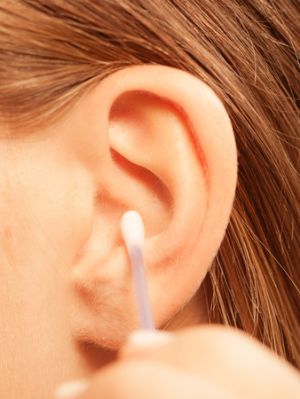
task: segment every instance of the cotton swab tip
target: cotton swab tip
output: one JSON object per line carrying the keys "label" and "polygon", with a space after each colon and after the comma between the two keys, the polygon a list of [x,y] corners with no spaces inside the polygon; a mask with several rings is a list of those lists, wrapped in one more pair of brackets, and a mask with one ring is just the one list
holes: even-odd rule
{"label": "cotton swab tip", "polygon": [[132,248],[134,246],[138,246],[142,247],[144,242],[144,224],[141,215],[137,211],[131,210],[124,213],[121,219],[121,230],[122,236],[128,248]]}

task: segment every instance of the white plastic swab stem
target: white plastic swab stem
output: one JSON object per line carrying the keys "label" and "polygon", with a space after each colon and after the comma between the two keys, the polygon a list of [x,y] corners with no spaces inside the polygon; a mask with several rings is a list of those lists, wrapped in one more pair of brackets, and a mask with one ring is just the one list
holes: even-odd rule
{"label": "white plastic swab stem", "polygon": [[141,329],[155,329],[150,303],[147,285],[143,250],[144,244],[144,226],[142,218],[138,212],[134,211],[128,211],[122,216],[121,223],[121,230],[123,239],[125,243],[130,260],[132,268],[139,314]]}

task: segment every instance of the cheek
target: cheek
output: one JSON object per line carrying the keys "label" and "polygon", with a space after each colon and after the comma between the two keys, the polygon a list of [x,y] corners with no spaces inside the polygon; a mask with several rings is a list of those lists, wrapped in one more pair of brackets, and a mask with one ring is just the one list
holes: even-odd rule
{"label": "cheek", "polygon": [[56,164],[52,169],[45,168],[42,174],[31,179],[31,190],[28,191],[27,201],[34,205],[31,211],[32,219],[35,223],[35,228],[40,237],[45,240],[54,251],[61,256],[75,254],[87,237],[91,228],[92,213],[93,205],[92,188],[87,184],[88,180],[84,178],[81,170],[73,168],[63,168]]}
{"label": "cheek", "polygon": [[[68,319],[70,306],[65,283],[76,252],[88,233],[92,207],[91,187],[83,170],[60,162],[44,152],[42,159],[35,156],[17,157],[18,161],[5,164],[6,171],[0,177],[0,296],[0,314],[1,328],[0,351],[1,355],[0,370],[5,392],[11,392],[11,386],[18,387],[19,392],[35,387],[35,392],[44,392],[45,387],[55,385],[61,380],[62,376],[67,379],[77,375],[82,364],[70,340]],[[13,374],[11,370],[19,370]]]}
{"label": "cheek", "polygon": [[38,156],[27,157],[23,159],[19,157],[18,162],[14,164],[14,178],[10,181],[7,201],[1,206],[1,219],[6,221],[2,230],[6,244],[5,252],[10,251],[10,258],[14,258],[18,261],[31,259],[36,261],[42,257],[46,267],[47,259],[54,259],[60,263],[64,263],[68,266],[88,237],[91,227],[93,204],[93,196],[92,185],[85,170],[79,165],[63,162],[45,154],[42,158]]}

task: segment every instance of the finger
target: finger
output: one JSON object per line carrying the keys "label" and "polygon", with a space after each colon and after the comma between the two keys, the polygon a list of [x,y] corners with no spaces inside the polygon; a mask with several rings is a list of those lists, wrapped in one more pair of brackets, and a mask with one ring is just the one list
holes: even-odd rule
{"label": "finger", "polygon": [[184,398],[195,399],[238,399],[215,384],[208,381],[202,380],[185,372],[181,372],[170,366],[164,365],[153,361],[131,360],[121,362],[105,368],[94,377],[88,389],[85,393],[78,397],[78,399],[119,399],[151,399],[155,398],[160,399],[180,399]]}
{"label": "finger", "polygon": [[279,358],[256,340],[238,330],[221,326],[210,326],[195,328],[190,328],[171,335],[174,337],[163,345],[143,347],[140,345],[136,348],[125,346],[120,354],[120,358],[139,358],[155,359],[163,363],[171,364],[179,369],[186,370],[205,379],[214,380],[220,385],[226,387],[240,397],[244,397],[247,392],[248,397],[263,398],[267,397],[278,398],[286,397],[295,398],[300,398],[300,380],[299,375],[293,367]]}

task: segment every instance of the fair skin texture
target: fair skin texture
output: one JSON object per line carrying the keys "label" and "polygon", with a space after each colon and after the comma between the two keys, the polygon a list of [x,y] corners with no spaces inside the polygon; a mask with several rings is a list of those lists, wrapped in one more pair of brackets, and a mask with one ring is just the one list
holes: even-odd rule
{"label": "fair skin texture", "polygon": [[120,352],[118,361],[100,371],[94,375],[81,395],[71,396],[83,399],[97,399],[101,393],[101,398],[125,399],[140,398],[178,398],[233,399],[298,398],[300,390],[299,376],[295,370],[257,342],[245,334],[232,329],[216,326],[194,327],[182,330],[171,336],[169,342],[160,342],[143,347],[139,346],[125,345]]}
{"label": "fair skin texture", "polygon": [[[120,236],[119,222],[124,210],[135,209],[143,215],[146,231],[145,254],[150,295],[156,326],[161,329],[167,322],[170,329],[206,322],[207,311],[201,293],[201,284],[221,244],[231,212],[237,177],[237,158],[234,134],[226,111],[216,95],[202,82],[193,76],[172,68],[148,65],[128,68],[110,75],[89,92],[61,119],[54,125],[31,132],[12,132],[17,137],[0,141],[1,186],[1,263],[0,294],[2,327],[0,345],[0,398],[52,398],[55,387],[67,380],[95,376],[92,387],[83,398],[94,398],[97,392],[105,392],[106,397],[126,398],[122,391],[111,394],[109,390],[127,383],[121,375],[139,375],[148,396],[165,397],[165,392],[179,392],[186,377],[185,390],[188,385],[199,394],[202,381],[209,377],[214,399],[214,390],[225,397],[242,398],[241,391],[232,390],[238,371],[235,345],[220,328],[218,344],[227,348],[220,362],[216,353],[211,357],[212,350],[193,352],[202,343],[208,348],[213,348],[216,341],[207,339],[206,326],[203,334],[197,329],[180,333],[160,351],[119,352],[131,331],[138,327],[135,299],[127,254]],[[262,374],[253,364],[252,347],[257,350],[260,361],[268,363],[270,354],[256,343],[243,338],[240,343],[249,369],[243,385],[246,391],[250,381]],[[279,368],[282,372],[283,389],[297,383],[298,377],[288,365],[272,357],[275,373],[270,372],[270,385]],[[201,358],[218,364],[207,377],[198,365]],[[228,380],[233,384],[224,385],[220,377],[228,366],[226,362],[236,367]],[[141,386],[131,384],[132,389],[128,398],[141,397]],[[183,354],[174,360],[174,346]],[[154,375],[164,383],[153,384]]]}

